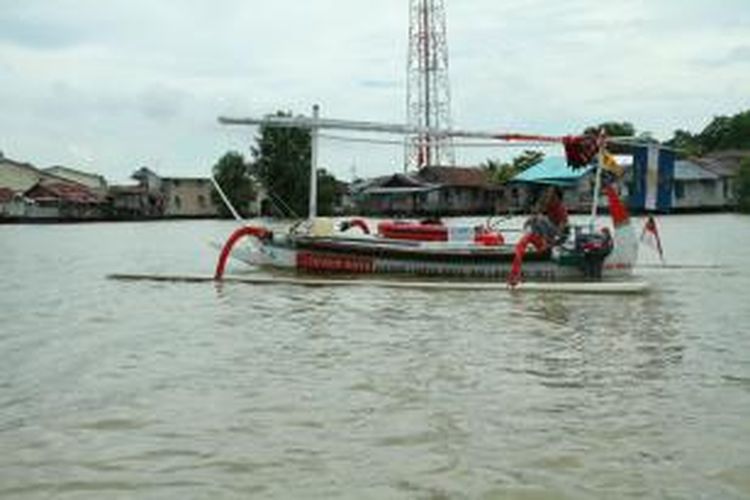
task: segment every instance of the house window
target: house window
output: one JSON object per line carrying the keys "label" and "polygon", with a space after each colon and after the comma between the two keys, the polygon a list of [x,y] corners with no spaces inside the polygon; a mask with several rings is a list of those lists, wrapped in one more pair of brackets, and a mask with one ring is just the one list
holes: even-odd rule
{"label": "house window", "polygon": [[204,208],[206,207],[206,199],[204,195],[198,195],[198,199],[197,197],[199,207]]}
{"label": "house window", "polygon": [[675,197],[676,199],[680,199],[684,198],[684,183],[682,182],[675,182],[674,187],[674,191]]}
{"label": "house window", "polygon": [[180,209],[181,207],[181,200],[179,196],[175,196],[174,199],[174,204],[177,209]]}

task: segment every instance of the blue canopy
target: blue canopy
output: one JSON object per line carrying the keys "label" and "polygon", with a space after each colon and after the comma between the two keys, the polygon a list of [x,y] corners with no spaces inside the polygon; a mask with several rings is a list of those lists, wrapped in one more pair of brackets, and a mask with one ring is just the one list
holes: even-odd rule
{"label": "blue canopy", "polygon": [[567,165],[567,160],[563,157],[547,157],[541,162],[513,177],[512,182],[517,182],[543,184],[554,185],[565,187],[573,186],[583,177],[593,170],[595,166],[591,165],[580,169],[574,170]]}

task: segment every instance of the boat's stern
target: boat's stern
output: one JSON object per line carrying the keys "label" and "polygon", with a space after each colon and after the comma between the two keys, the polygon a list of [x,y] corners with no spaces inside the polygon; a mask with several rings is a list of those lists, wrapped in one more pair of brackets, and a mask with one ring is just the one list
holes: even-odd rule
{"label": "boat's stern", "polygon": [[627,208],[623,204],[613,186],[605,186],[604,191],[608,198],[610,213],[614,228],[612,252],[607,257],[604,262],[604,271],[606,276],[619,277],[630,275],[637,261],[639,245]]}

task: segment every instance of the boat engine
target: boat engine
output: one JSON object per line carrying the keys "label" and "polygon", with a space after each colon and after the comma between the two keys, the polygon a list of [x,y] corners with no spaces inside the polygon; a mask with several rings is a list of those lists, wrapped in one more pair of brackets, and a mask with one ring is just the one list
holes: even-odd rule
{"label": "boat engine", "polygon": [[601,279],[604,261],[611,252],[613,248],[613,240],[610,231],[605,227],[601,233],[581,234],[577,236],[575,244],[576,253],[581,257],[580,265],[585,277],[596,279]]}

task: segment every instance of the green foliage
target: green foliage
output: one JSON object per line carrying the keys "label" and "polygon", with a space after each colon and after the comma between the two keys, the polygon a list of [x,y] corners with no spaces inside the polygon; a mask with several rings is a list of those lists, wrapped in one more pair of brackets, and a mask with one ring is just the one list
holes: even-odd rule
{"label": "green foliage", "polygon": [[524,150],[522,154],[514,158],[512,164],[517,173],[521,173],[527,169],[542,162],[544,158],[545,154],[544,152],[532,150]]}
{"label": "green foliage", "polygon": [[491,182],[497,184],[504,184],[513,178],[517,173],[511,163],[504,163],[495,159],[489,159],[479,166],[486,171]]}
{"label": "green foliage", "polygon": [[750,213],[750,158],[743,161],[740,167],[736,181],[736,190],[738,210],[743,213]]}
{"label": "green foliage", "polygon": [[507,163],[494,159],[489,159],[480,166],[487,171],[492,182],[498,184],[503,184],[509,181],[514,177],[529,168],[543,161],[545,155],[542,151],[526,150],[523,153],[513,159],[511,163]]}
{"label": "green foliage", "polygon": [[[231,151],[220,158],[213,168],[213,175],[216,180],[236,210],[243,216],[249,215],[249,202],[255,199],[255,192],[250,170],[243,157],[239,152]],[[219,208],[219,213],[225,217],[230,216],[231,213],[217,191],[213,189],[212,194],[213,201]]]}
{"label": "green foliage", "polygon": [[[253,171],[266,188],[272,198],[278,202],[273,204],[286,216],[300,217],[306,215],[308,210],[310,166],[311,162],[311,135],[309,130],[300,128],[273,127],[261,126],[260,134],[256,139],[256,146],[251,148],[254,160]],[[276,116],[291,116],[291,113],[277,112]]]}
{"label": "green foliage", "polygon": [[693,134],[683,130],[677,130],[667,144],[680,150],[681,156],[699,156],[713,152],[732,149],[750,149],[750,109],[730,117],[724,116],[715,117],[703,131],[698,134]]}
{"label": "green foliage", "polygon": [[[261,127],[260,134],[256,139],[256,146],[251,149],[254,159],[252,170],[268,191],[270,196],[274,201],[273,205],[282,216],[301,217],[307,215],[309,208],[310,171],[311,159],[311,135],[309,130],[300,128]],[[318,213],[322,215],[332,214],[337,197],[338,182],[333,175],[324,169],[319,169],[317,173],[318,177],[318,197],[317,201]],[[276,116],[291,116],[291,113],[277,112]]]}
{"label": "green foliage", "polygon": [[732,149],[746,149],[750,148],[750,110],[728,117],[721,116],[716,118],[701,132],[700,137],[701,142],[708,151],[712,151]]}
{"label": "green foliage", "polygon": [[318,211],[320,215],[332,215],[334,211],[334,207],[338,197],[338,189],[339,181],[331,174],[324,169],[319,169],[317,178],[318,180]]}
{"label": "green foliage", "polygon": [[682,130],[676,130],[672,139],[666,142],[667,145],[676,149],[679,157],[695,157],[703,154],[703,149],[698,140],[696,135],[694,135],[688,131]]}
{"label": "green foliage", "polygon": [[605,133],[609,137],[630,137],[636,135],[636,130],[632,123],[628,122],[618,122],[612,121],[599,124],[600,125],[588,127],[584,130],[584,134],[589,135],[598,135],[603,128]]}

